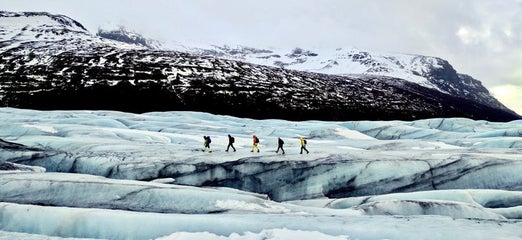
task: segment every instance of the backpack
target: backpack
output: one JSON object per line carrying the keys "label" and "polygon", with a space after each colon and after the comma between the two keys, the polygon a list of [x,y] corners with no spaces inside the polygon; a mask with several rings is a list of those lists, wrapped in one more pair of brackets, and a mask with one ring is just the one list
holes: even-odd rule
{"label": "backpack", "polygon": [[307,144],[307,140],[305,138],[304,140],[304,144],[306,145]]}
{"label": "backpack", "polygon": [[231,137],[230,140],[231,143],[234,143],[235,142],[235,138],[233,137]]}
{"label": "backpack", "polygon": [[255,143],[259,143],[259,138],[257,137],[255,137],[254,140]]}
{"label": "backpack", "polygon": [[207,143],[210,144],[211,143],[211,139],[208,135],[207,139]]}

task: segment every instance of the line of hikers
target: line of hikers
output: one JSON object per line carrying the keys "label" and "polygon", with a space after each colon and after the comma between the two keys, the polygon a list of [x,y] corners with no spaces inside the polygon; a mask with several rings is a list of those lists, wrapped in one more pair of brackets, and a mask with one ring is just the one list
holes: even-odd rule
{"label": "line of hikers", "polygon": [[[259,138],[255,135],[253,135],[253,142],[251,150],[251,152],[257,151],[258,153],[260,152],[259,145]],[[204,147],[203,151],[213,152],[210,146],[211,140],[210,136],[204,136]],[[228,152],[231,147],[235,153],[236,149],[233,144],[235,143],[235,138],[228,134],[228,145],[226,150],[224,151]],[[307,143],[306,139],[303,138],[305,137],[299,137],[301,147],[300,152],[300,154],[302,154],[304,149],[308,155],[309,152],[306,147]],[[280,149],[281,150],[283,155],[284,153],[285,155],[284,147],[283,149],[284,142],[279,136],[278,141],[278,147],[276,151],[274,152],[278,153]]]}

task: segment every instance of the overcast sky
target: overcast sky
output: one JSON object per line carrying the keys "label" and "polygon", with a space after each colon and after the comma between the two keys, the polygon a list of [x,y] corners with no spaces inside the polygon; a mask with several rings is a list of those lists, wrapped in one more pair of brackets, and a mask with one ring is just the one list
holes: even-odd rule
{"label": "overcast sky", "polygon": [[119,0],[0,0],[1,9],[11,11],[43,11],[66,15],[80,22],[94,34],[100,26],[116,26],[120,25],[149,37],[162,41],[177,40],[260,47],[304,47],[325,48],[352,47],[372,51],[409,53],[441,57],[449,61],[459,72],[468,74],[481,81],[503,104],[522,114],[522,0],[325,0],[321,1],[307,0]]}

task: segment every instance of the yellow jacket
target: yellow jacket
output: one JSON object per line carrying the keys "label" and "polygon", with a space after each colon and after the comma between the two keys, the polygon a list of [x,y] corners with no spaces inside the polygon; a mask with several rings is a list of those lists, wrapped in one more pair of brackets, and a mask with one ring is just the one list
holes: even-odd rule
{"label": "yellow jacket", "polygon": [[303,137],[298,138],[300,139],[301,145],[302,146],[306,146],[305,141]]}

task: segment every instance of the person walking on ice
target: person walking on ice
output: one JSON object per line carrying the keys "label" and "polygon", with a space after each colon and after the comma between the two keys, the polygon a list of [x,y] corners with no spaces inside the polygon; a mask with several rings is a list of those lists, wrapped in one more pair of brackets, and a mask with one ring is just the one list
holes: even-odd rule
{"label": "person walking on ice", "polygon": [[259,140],[256,135],[253,135],[253,143],[251,151],[252,152],[257,149],[257,152],[260,152],[258,144],[259,144]]}
{"label": "person walking on ice", "polygon": [[210,136],[205,136],[203,137],[204,139],[204,147],[203,151],[205,152],[207,149],[210,154],[212,151],[210,147],[211,140]]}
{"label": "person walking on ice", "polygon": [[230,147],[232,147],[233,151],[236,152],[236,150],[234,146],[233,145],[234,141],[235,143],[235,138],[233,137],[229,134],[228,135],[229,143],[227,147],[226,152],[228,152]]}
{"label": "person walking on ice", "polygon": [[283,148],[284,142],[279,136],[278,141],[278,147],[276,151],[277,154],[280,149],[281,149],[283,156],[285,153],[285,152]]}
{"label": "person walking on ice", "polygon": [[301,149],[300,154],[304,153],[303,152],[304,149],[308,155],[309,151],[306,148],[307,143],[306,139],[303,138],[305,137],[299,137],[299,138],[301,145]]}

